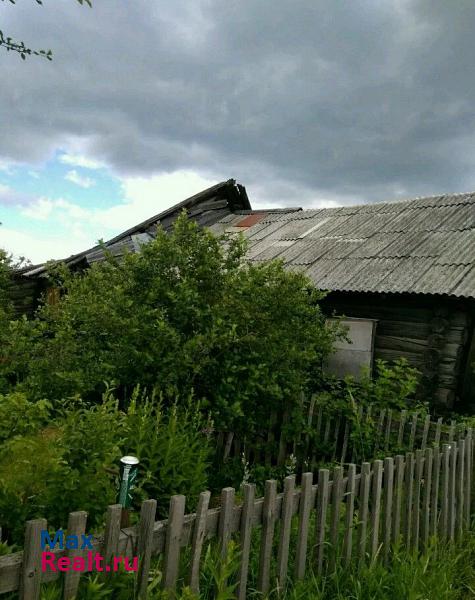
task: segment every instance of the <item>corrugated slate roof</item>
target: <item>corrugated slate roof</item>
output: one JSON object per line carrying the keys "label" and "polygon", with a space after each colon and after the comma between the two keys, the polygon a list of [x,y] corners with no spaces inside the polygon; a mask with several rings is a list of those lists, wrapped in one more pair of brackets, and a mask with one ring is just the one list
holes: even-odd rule
{"label": "corrugated slate roof", "polygon": [[249,253],[249,260],[260,261],[274,257],[281,258],[289,268],[304,269],[319,288],[331,290],[370,292],[440,294],[475,298],[475,193],[467,193],[345,207],[272,214],[246,230],[246,235],[252,243]]}
{"label": "corrugated slate roof", "polygon": [[[154,236],[158,223],[167,230],[184,207],[190,217],[217,234],[243,234],[249,241],[248,260],[262,261],[274,258],[282,259],[290,270],[305,270],[319,288],[338,291],[440,294],[475,298],[475,193],[435,196],[402,201],[306,210],[295,208],[252,210],[244,187],[230,179],[200,193],[113,238],[105,245],[114,255],[122,255],[126,249],[136,251]],[[70,265],[86,265],[103,258],[103,247],[97,246],[64,261]],[[44,265],[22,269],[21,275],[36,276],[44,273]]]}

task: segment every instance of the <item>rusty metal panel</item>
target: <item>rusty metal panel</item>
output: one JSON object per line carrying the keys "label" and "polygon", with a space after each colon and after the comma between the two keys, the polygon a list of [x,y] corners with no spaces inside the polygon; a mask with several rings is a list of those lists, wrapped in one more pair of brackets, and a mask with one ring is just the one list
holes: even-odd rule
{"label": "rusty metal panel", "polygon": [[250,227],[256,224],[264,219],[266,215],[266,213],[255,213],[249,215],[245,217],[241,220],[236,223],[235,226],[242,227]]}

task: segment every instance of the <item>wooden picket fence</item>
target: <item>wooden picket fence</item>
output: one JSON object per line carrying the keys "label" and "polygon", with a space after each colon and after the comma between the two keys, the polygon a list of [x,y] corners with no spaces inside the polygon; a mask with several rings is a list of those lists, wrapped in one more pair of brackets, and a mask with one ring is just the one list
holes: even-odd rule
{"label": "wooden picket fence", "polygon": [[[146,598],[152,556],[159,556],[163,589],[174,590],[188,584],[197,593],[204,552],[208,543],[216,544],[224,557],[231,539],[235,539],[239,549],[239,567],[236,577],[236,597],[244,600],[249,585],[264,593],[277,586],[283,589],[289,581],[302,579],[309,570],[318,574],[331,573],[338,565],[390,560],[393,544],[409,549],[422,550],[434,535],[449,542],[459,538],[470,526],[472,498],[473,436],[472,429],[431,423],[425,419],[421,431],[423,444],[413,452],[362,463],[359,469],[353,462],[338,466],[302,474],[297,488],[295,475],[286,476],[281,494],[276,481],[266,481],[264,497],[256,498],[254,484],[244,484],[238,502],[234,488],[222,489],[219,508],[210,508],[210,492],[201,492],[196,512],[185,515],[185,496],[179,495],[171,497],[168,520],[155,521],[156,500],[143,502],[138,526],[121,529],[121,505],[108,507],[104,534],[94,538],[93,547],[109,563],[113,556],[139,557],[137,588],[140,597]],[[0,557],[0,594],[17,590],[22,600],[39,599],[41,584],[59,578],[59,572],[41,572],[40,531],[48,527],[45,519],[37,519],[26,523],[24,551]],[[67,533],[79,535],[87,530],[87,515],[83,511],[70,514]],[[63,599],[75,598],[79,583],[79,573],[67,572],[63,581]],[[54,550],[55,557],[80,555],[81,550]],[[417,425],[412,420],[409,434],[412,440],[417,438]],[[251,557],[251,545],[255,548],[257,536],[257,557]],[[249,573],[250,562],[258,565],[256,572]],[[399,436],[402,425],[399,419],[394,435]]]}
{"label": "wooden picket fence", "polygon": [[[291,455],[294,459],[298,472],[313,471],[324,462],[339,462],[343,464],[371,459],[382,453],[398,453],[412,451],[417,448],[424,450],[429,446],[440,446],[443,435],[449,444],[461,430],[454,420],[447,426],[441,417],[434,423],[428,413],[404,410],[400,411],[385,409],[375,410],[370,407],[359,406],[351,416],[336,411],[330,411],[317,403],[315,397],[307,399],[302,397],[306,418],[306,427],[296,435],[287,432],[286,428],[290,419],[288,412],[270,414],[268,431],[249,440],[232,432],[219,432],[217,439],[218,455],[222,455],[224,462],[235,457],[254,464],[283,466]],[[363,449],[358,433],[368,427],[371,431],[371,439],[365,441]]]}

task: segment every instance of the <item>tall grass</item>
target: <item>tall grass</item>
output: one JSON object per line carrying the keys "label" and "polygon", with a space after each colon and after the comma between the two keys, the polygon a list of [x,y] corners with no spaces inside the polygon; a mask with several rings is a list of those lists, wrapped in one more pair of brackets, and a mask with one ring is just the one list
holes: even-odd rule
{"label": "tall grass", "polygon": [[270,597],[294,600],[306,599],[319,600],[465,600],[475,597],[475,533],[469,533],[459,544],[451,545],[433,540],[422,556],[402,549],[396,549],[388,567],[378,563],[358,569],[356,565],[349,568],[339,568],[331,575],[324,577],[309,576],[289,589],[286,594],[279,596],[276,590]]}

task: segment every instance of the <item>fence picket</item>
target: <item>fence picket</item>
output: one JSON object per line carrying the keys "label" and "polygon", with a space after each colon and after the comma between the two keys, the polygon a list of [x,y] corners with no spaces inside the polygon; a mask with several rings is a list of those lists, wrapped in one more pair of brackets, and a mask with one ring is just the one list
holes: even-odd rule
{"label": "fence picket", "polygon": [[405,511],[405,516],[404,525],[405,523],[404,534],[405,543],[408,548],[411,548],[412,536],[413,506],[414,473],[415,469],[414,455],[411,451],[406,454],[405,481],[406,494]]}
{"label": "fence picket", "polygon": [[295,485],[295,476],[292,475],[285,478],[284,483],[284,493],[282,503],[280,532],[279,541],[277,563],[277,579],[279,589],[285,589],[288,566],[289,548],[292,516],[293,512],[293,504]]}
{"label": "fence picket", "polygon": [[349,419],[345,418],[345,426],[344,430],[342,448],[340,464],[343,465],[345,461],[347,452],[350,432],[350,423]]}
{"label": "fence picket", "polygon": [[312,395],[307,416],[307,432],[305,436],[304,455],[304,460],[302,460],[302,472],[304,472],[305,466],[305,457],[309,458],[311,448],[310,447],[310,432],[312,428],[316,399],[316,395]]}
{"label": "fence picket", "polygon": [[[361,405],[358,409],[356,419],[356,426],[357,428],[361,428],[362,424],[363,414],[363,408]],[[352,464],[356,460],[357,456],[357,450],[355,445],[356,443],[356,437],[353,437],[352,443],[351,454],[351,460]]]}
{"label": "fence picket", "polygon": [[[68,518],[67,535],[76,535],[79,539],[86,531],[87,513],[83,511],[71,512]],[[80,577],[80,572],[73,570],[69,570],[65,572],[63,590],[63,600],[69,600],[76,597],[78,589]],[[71,561],[71,565],[75,557],[79,557],[82,556],[83,552],[80,548],[74,549],[67,549],[67,556]]]}
{"label": "fence picket", "polygon": [[398,543],[401,530],[401,516],[403,497],[403,487],[405,467],[404,457],[401,455],[397,455],[395,461],[395,475],[394,498],[394,507],[392,527],[392,539],[393,543]]}
{"label": "fence picket", "polygon": [[435,447],[439,447],[441,442],[442,423],[443,421],[442,417],[440,417],[437,422],[436,427],[435,435],[434,444]]}
{"label": "fence picket", "polygon": [[206,526],[210,497],[211,495],[209,491],[205,491],[200,494],[197,508],[193,531],[191,558],[190,573],[190,578],[189,583],[191,591],[196,594],[199,594],[199,574],[200,562],[202,551],[203,542],[206,534]]}
{"label": "fence picket", "polygon": [[20,580],[20,585],[19,600],[38,600],[40,597],[41,575],[41,547],[40,543],[41,537],[41,531],[47,529],[47,521],[44,519],[28,520],[26,524],[22,569]]}
{"label": "fence picket", "polygon": [[456,422],[453,419],[450,424],[448,436],[448,443],[450,444],[454,441],[455,429]]}
{"label": "fence picket", "polygon": [[404,441],[404,432],[407,416],[407,410],[402,410],[400,415],[399,426],[397,442],[398,449],[401,449],[403,445]]}
{"label": "fence picket", "polygon": [[353,525],[355,497],[356,471],[356,465],[350,464],[348,467],[348,472],[346,492],[345,494],[346,498],[345,531],[343,549],[343,560],[346,567],[351,561],[353,542]]}
{"label": "fence picket", "polygon": [[246,596],[248,573],[250,554],[251,537],[252,533],[252,521],[254,513],[255,484],[244,484],[243,488],[244,498],[241,515],[240,532],[240,565],[238,575],[238,583],[237,594],[238,600],[245,600]]}
{"label": "fence picket", "polygon": [[383,498],[384,514],[384,558],[386,564],[388,561],[391,544],[392,526],[393,497],[394,485],[394,459],[388,456],[384,461],[384,469],[383,473],[384,477]]}
{"label": "fence picket", "polygon": [[316,546],[317,568],[317,573],[321,574],[323,570],[323,564],[325,545],[326,524],[327,516],[327,510],[329,494],[329,469],[320,469],[318,477],[317,500],[316,529]]}
{"label": "fence picket", "polygon": [[441,461],[441,453],[439,447],[435,445],[433,452],[433,465],[432,469],[433,473],[433,477],[431,493],[431,503],[430,526],[430,536],[435,536],[438,530],[440,521],[441,513],[439,509],[439,500]]}
{"label": "fence picket", "polygon": [[449,536],[449,482],[450,449],[450,444],[444,444],[441,458],[442,466],[442,475],[441,498],[441,510],[440,529],[441,537],[446,540]]}
{"label": "fence picket", "polygon": [[450,446],[451,446],[450,463],[449,486],[449,535],[452,542],[455,538],[456,507],[456,483],[458,450],[456,441],[451,441]]}
{"label": "fence picket", "polygon": [[[139,598],[146,598],[147,594],[148,582],[152,551],[153,535],[155,520],[157,504],[156,500],[152,499],[148,499],[142,503],[138,533],[138,546],[139,568],[137,581]],[[183,495],[183,515],[185,504]]]}
{"label": "fence picket", "polygon": [[338,443],[340,435],[341,420],[341,416],[337,416],[335,423],[334,434],[334,438],[332,456],[331,461],[335,461],[337,453]]}
{"label": "fence picket", "polygon": [[361,468],[361,473],[358,508],[359,510],[359,532],[358,547],[359,555],[358,557],[360,565],[364,563],[366,559],[367,533],[368,517],[368,506],[370,487],[370,463],[364,462]]}
{"label": "fence picket", "polygon": [[234,508],[235,495],[235,491],[233,487],[228,487],[222,489],[221,496],[221,507],[218,530],[218,534],[221,556],[224,557],[226,556],[231,535],[232,520]]}
{"label": "fence picket", "polygon": [[464,506],[465,496],[464,492],[465,458],[465,442],[462,438],[458,443],[458,455],[457,468],[456,483],[457,487],[456,492],[456,527],[457,537],[460,538],[464,531],[465,522],[464,515]]}
{"label": "fence picket", "polygon": [[[375,560],[378,552],[379,544],[380,512],[381,508],[382,483],[383,469],[383,461],[379,460],[375,460],[373,463],[373,475],[371,497],[371,563]],[[390,417],[388,414],[388,420]]]}
{"label": "fence picket", "polygon": [[343,469],[340,467],[335,467],[333,471],[332,496],[331,502],[330,533],[329,541],[331,554],[330,563],[330,570],[333,572],[337,563],[337,559],[339,548],[339,541],[338,537],[339,529],[341,505],[343,493],[342,487],[343,479]]}
{"label": "fence picket", "polygon": [[375,436],[375,449],[376,453],[378,451],[380,446],[380,442],[383,430],[384,422],[386,414],[386,409],[382,409],[379,414],[379,416],[377,428]]}
{"label": "fence picket", "polygon": [[288,423],[289,419],[289,413],[287,409],[283,412],[282,423],[279,440],[279,447],[277,461],[278,466],[282,466],[285,462],[287,453],[286,451],[287,447],[287,441],[285,437],[285,427]]}
{"label": "fence picket", "polygon": [[430,420],[430,414],[427,414],[424,423],[423,433],[422,437],[421,450],[425,452],[427,445],[429,429],[431,421]]}
{"label": "fence picket", "polygon": [[312,508],[312,493],[313,473],[304,473],[302,477],[301,491],[299,509],[299,520],[295,564],[295,577],[298,581],[303,578],[305,573],[310,517],[310,512]]}
{"label": "fence picket", "polygon": [[166,590],[174,591],[178,574],[180,554],[180,539],[182,531],[184,519],[185,501],[185,496],[181,495],[176,495],[171,497],[170,502],[168,523],[166,532],[165,551],[163,571],[163,588]]}
{"label": "fence picket", "polygon": [[267,467],[271,466],[272,462],[272,452],[275,438],[275,434],[274,430],[277,420],[277,415],[275,411],[272,411],[269,418],[269,426],[267,434],[267,442],[265,450],[265,463]]}
{"label": "fence picket", "polygon": [[331,416],[327,416],[325,424],[324,434],[323,439],[323,443],[325,447],[326,448],[329,441],[330,431],[331,424],[332,418]]}
{"label": "fence picket", "polygon": [[392,420],[392,411],[388,409],[386,427],[385,438],[384,451],[387,452],[389,448],[391,432]]}
{"label": "fence picket", "polygon": [[420,508],[421,498],[421,489],[424,465],[424,454],[422,450],[418,449],[415,454],[416,455],[415,462],[414,500],[413,505],[413,525],[412,546],[417,551],[419,547],[420,529],[420,518],[421,512]]}
{"label": "fence picket", "polygon": [[265,491],[262,517],[263,523],[262,527],[259,565],[258,582],[257,589],[265,595],[269,590],[272,549],[275,526],[276,518],[276,508],[277,482],[273,480],[267,480],[265,486]]}
{"label": "fence picket", "polygon": [[427,547],[430,534],[431,506],[431,496],[433,472],[433,452],[432,448],[427,448],[425,451],[424,480],[423,503],[422,536],[422,543],[424,548]]}
{"label": "fence picket", "polygon": [[118,546],[119,542],[122,507],[123,506],[118,504],[108,506],[106,516],[106,522],[104,538],[104,556],[107,565],[111,562],[113,556],[118,554]]}
{"label": "fence picket", "polygon": [[410,433],[409,447],[409,451],[412,452],[414,449],[415,440],[416,436],[418,419],[418,413],[414,413],[413,415]]}
{"label": "fence picket", "polygon": [[471,502],[472,460],[472,450],[473,444],[472,433],[472,429],[468,427],[466,442],[465,474],[465,500],[464,504],[465,508],[465,528],[469,529],[470,525],[471,513]]}

